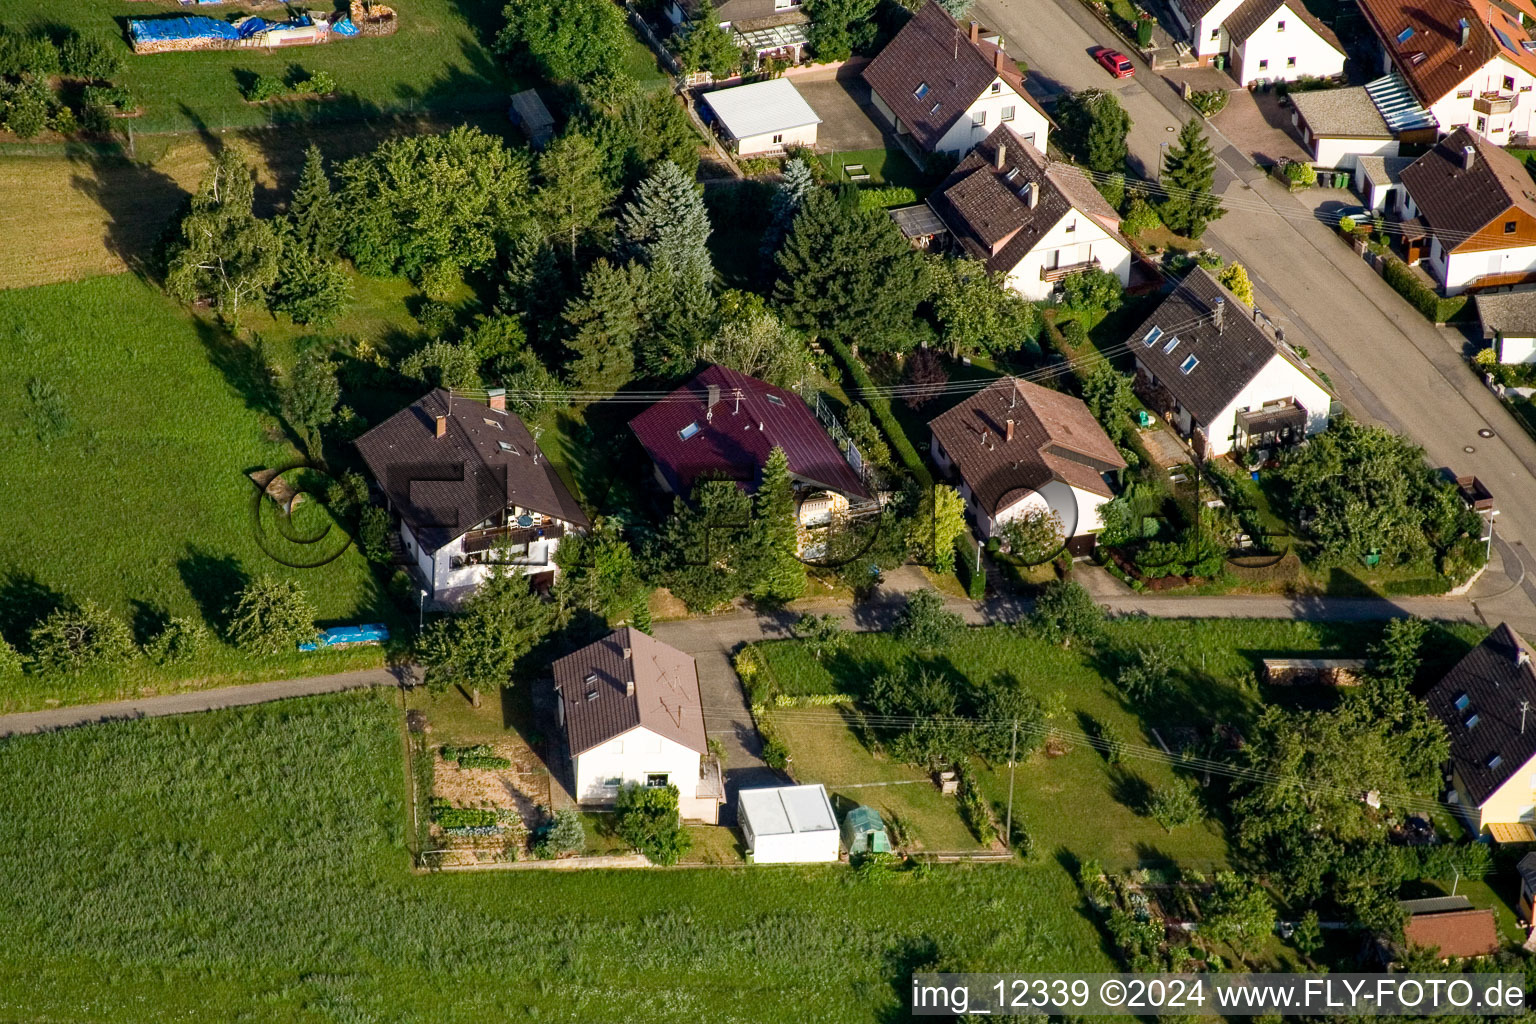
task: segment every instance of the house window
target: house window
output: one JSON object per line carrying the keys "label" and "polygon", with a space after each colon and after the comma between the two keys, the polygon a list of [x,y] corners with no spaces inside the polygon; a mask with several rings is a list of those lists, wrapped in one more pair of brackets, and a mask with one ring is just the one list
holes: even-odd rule
{"label": "house window", "polygon": [[1166,343],[1162,350],[1164,354],[1169,354],[1176,348],[1180,340],[1176,334],[1170,341]]}
{"label": "house window", "polygon": [[1292,68],[1296,67],[1297,63],[1297,57],[1287,57],[1287,67]]}
{"label": "house window", "polygon": [[1076,226],[1075,220],[1066,225],[1064,231],[1067,233],[1071,233],[1075,232]]}
{"label": "house window", "polygon": [[1276,29],[1277,32],[1284,32],[1286,27],[1286,23],[1283,19],[1277,22]]}
{"label": "house window", "polygon": [[770,394],[766,396],[769,403],[781,407],[785,404],[782,399],[776,395]]}
{"label": "house window", "polygon": [[1504,91],[1513,91],[1515,83],[1513,77],[1509,76],[1505,76],[1502,81]]}
{"label": "house window", "polygon": [[918,87],[914,90],[914,98],[919,99],[923,99],[929,91],[929,85],[925,82],[921,82]]}
{"label": "house window", "polygon": [[1488,769],[1497,769],[1502,762],[1502,756],[1496,753],[1490,756],[1486,762]]}
{"label": "house window", "polygon": [[1504,234],[1511,234],[1515,233],[1517,225],[1517,221],[1506,221],[1504,224]]}
{"label": "house window", "polygon": [[1263,71],[1268,69],[1269,63],[1267,59],[1263,59],[1259,61],[1258,66],[1259,70]]}
{"label": "house window", "polygon": [[973,114],[973,127],[983,127],[986,123],[987,115],[985,111],[978,111]]}
{"label": "house window", "polygon": [[1473,94],[1472,90],[1469,89],[1465,90],[1459,90],[1456,95],[1458,99],[1468,99],[1472,98]]}
{"label": "house window", "polygon": [[1155,326],[1147,332],[1144,338],[1144,346],[1149,348],[1157,342],[1164,332],[1160,327]]}
{"label": "house window", "polygon": [[618,789],[622,784],[622,777],[611,777],[604,780],[603,787],[610,789]]}
{"label": "house window", "polygon": [[1215,41],[1219,39],[1219,29],[1213,29],[1210,33],[1209,40]]}
{"label": "house window", "polygon": [[772,144],[781,144],[783,141],[783,133],[773,135],[772,140]]}
{"label": "house window", "polygon": [[1011,105],[1002,108],[1000,117],[1003,122],[1009,122],[1013,120],[1015,116],[1015,107]]}
{"label": "house window", "polygon": [[1485,117],[1480,116],[1476,118],[1476,130],[1480,133],[1485,132],[1487,122]]}
{"label": "house window", "polygon": [[652,788],[666,787],[669,783],[669,773],[649,773],[646,777],[646,786]]}
{"label": "house window", "polygon": [[700,432],[701,428],[699,424],[695,421],[687,425],[678,432],[680,439],[686,441]]}
{"label": "house window", "polygon": [[1463,692],[1455,699],[1454,704],[1455,708],[1459,711],[1464,711],[1469,705],[1469,696]]}
{"label": "house window", "polygon": [[512,454],[520,454],[520,453],[515,446],[505,441],[497,441],[498,445],[501,450]]}
{"label": "house window", "polygon": [[1001,89],[1001,81],[994,81],[991,86],[990,90],[991,94],[996,95],[1000,93]]}
{"label": "house window", "polygon": [[1475,711],[1464,720],[1464,726],[1469,730],[1476,726],[1480,719],[1478,714]]}

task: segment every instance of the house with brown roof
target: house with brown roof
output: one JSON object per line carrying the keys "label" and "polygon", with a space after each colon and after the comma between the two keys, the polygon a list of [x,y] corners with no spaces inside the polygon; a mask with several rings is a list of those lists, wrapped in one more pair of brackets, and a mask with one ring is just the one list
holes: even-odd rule
{"label": "house with brown roof", "polygon": [[1091,551],[1093,534],[1102,529],[1101,506],[1114,497],[1113,483],[1127,463],[1081,400],[1013,377],[1003,377],[930,421],[930,453],[941,470],[957,481],[982,537],[991,538],[1005,522],[1043,509],[1057,514],[1065,537],[1074,553]]}
{"label": "house with brown roof", "polygon": [[849,439],[837,444],[799,395],[720,365],[712,365],[634,418],[629,425],[653,462],[658,483],[668,492],[687,497],[700,479],[731,479],[748,492],[756,491],[765,463],[774,448],[783,448],[797,492],[803,497],[828,491],[839,498],[840,507],[873,500],[863,477],[863,458]]}
{"label": "house with brown roof", "polygon": [[[1130,243],[1119,233],[1120,217],[1079,169],[1047,158],[1005,125],[993,130],[928,197],[929,208],[948,231],[948,247],[983,262],[989,271],[1004,275],[1006,286],[1032,301],[1047,299],[1070,274],[1096,269],[1114,274],[1123,286],[1129,284],[1133,259]],[[896,209],[891,215],[903,232],[917,220]],[[923,249],[933,247],[931,235],[909,233],[909,240]],[[920,223],[915,230],[926,233],[929,228]]]}
{"label": "house with brown roof", "polygon": [[483,580],[495,563],[532,576],[535,587],[548,588],[558,574],[554,554],[567,530],[586,532],[591,522],[518,416],[506,410],[504,389],[492,389],[486,402],[459,396],[439,387],[357,438],[356,447],[399,522],[399,536],[407,556],[436,604],[456,605]]}
{"label": "house with brown roof", "polygon": [[1231,74],[1243,86],[1266,82],[1294,80],[1303,77],[1331,78],[1342,74],[1345,52],[1334,31],[1309,12],[1300,0],[1179,0],[1171,5],[1176,20],[1188,35],[1193,53],[1208,64],[1216,55],[1226,55]]}
{"label": "house with brown roof", "polygon": [[1052,122],[1041,106],[1028,93],[1017,64],[1005,53],[1003,38],[984,32],[976,21],[962,26],[933,1],[928,0],[862,72],[873,93],[873,104],[902,140],[914,146],[921,154],[942,153],[959,159],[999,125],[1010,126],[1022,141],[1044,154]]}
{"label": "house with brown roof", "polygon": [[1271,328],[1259,312],[1245,305],[1204,269],[1197,266],[1126,341],[1136,363],[1136,391],[1152,408],[1159,411],[1199,451],[1214,457],[1239,449],[1270,449],[1302,441],[1327,428],[1333,399],[1326,387],[1286,340],[1281,329]]}
{"label": "house with brown roof", "polygon": [[1446,296],[1536,281],[1536,184],[1518,159],[1482,135],[1463,128],[1446,137],[1400,173],[1405,192],[1403,220],[1423,222],[1415,238],[1414,223],[1404,226],[1410,257],[1419,256]]}
{"label": "house with brown roof", "polygon": [[1382,71],[1396,70],[1419,103],[1429,110],[1444,134],[1466,127],[1504,146],[1525,139],[1532,129],[1536,75],[1536,44],[1521,17],[1536,19],[1536,5],[1530,0],[1356,0],[1382,48]]}
{"label": "house with brown roof", "polygon": [[1500,625],[1456,664],[1424,697],[1429,713],[1444,724],[1451,744],[1450,783],[1445,797],[1475,834],[1486,829],[1498,836],[1510,827],[1527,841],[1536,839],[1531,827],[1536,824],[1536,711],[1536,671],[1532,668],[1530,644],[1506,624]]}
{"label": "house with brown roof", "polygon": [[1406,946],[1436,951],[1441,960],[1483,956],[1496,952],[1501,945],[1494,911],[1490,908],[1475,908],[1464,895],[1401,901],[1400,905],[1406,916],[1404,924],[1404,938]]}
{"label": "house with brown roof", "polygon": [[584,804],[611,805],[623,785],[677,786],[680,812],[685,819],[716,823],[723,792],[717,764],[707,758],[707,744],[695,659],[631,627],[622,627],[593,643],[554,662],[552,667],[559,723],[567,741],[577,801]]}

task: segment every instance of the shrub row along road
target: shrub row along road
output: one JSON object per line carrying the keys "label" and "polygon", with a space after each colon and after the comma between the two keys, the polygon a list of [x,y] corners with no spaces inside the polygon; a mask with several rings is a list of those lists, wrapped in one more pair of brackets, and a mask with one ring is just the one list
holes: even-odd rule
{"label": "shrub row along road", "polygon": [[[1244,264],[1255,286],[1257,304],[1298,343],[1308,346],[1312,363],[1328,374],[1341,401],[1357,418],[1385,425],[1422,445],[1433,465],[1480,477],[1494,493],[1499,510],[1492,563],[1471,594],[1485,621],[1508,621],[1516,630],[1536,631],[1536,560],[1525,547],[1536,540],[1536,445],[1462,360],[1463,335],[1430,325],[1315,217],[1311,207],[1254,167],[1251,160],[1207,124],[1207,135],[1219,161],[1215,191],[1222,195],[1229,212],[1207,230],[1204,240],[1227,258]],[[1095,86],[1115,92],[1135,123],[1128,141],[1132,167],[1155,177],[1162,146],[1192,113],[1173,89],[1136,57],[1134,78],[1114,81],[1088,55],[1098,45],[1128,49],[1077,0],[984,0],[973,15],[1003,34],[1011,53],[1026,60],[1033,88],[1043,97]]]}

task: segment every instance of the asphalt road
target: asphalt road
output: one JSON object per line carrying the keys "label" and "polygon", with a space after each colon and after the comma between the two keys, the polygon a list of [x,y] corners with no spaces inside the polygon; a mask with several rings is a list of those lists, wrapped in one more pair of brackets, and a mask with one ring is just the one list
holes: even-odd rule
{"label": "asphalt road", "polygon": [[[1422,444],[1432,464],[1481,478],[1494,493],[1498,509],[1493,563],[1470,595],[1485,620],[1508,621],[1519,630],[1536,630],[1536,560],[1525,546],[1536,539],[1536,445],[1460,357],[1466,340],[1459,332],[1431,326],[1318,220],[1304,198],[1290,193],[1254,167],[1243,154],[1207,125],[1207,132],[1219,162],[1215,190],[1223,196],[1228,213],[1208,229],[1203,240],[1229,258],[1245,264],[1254,283],[1257,305],[1287,332],[1287,340],[1307,346],[1313,366],[1327,374],[1344,406],[1360,419],[1384,424]],[[1156,173],[1161,148],[1192,113],[1171,87],[1138,60],[1134,78],[1116,81],[1091,59],[1090,51],[1101,44],[1127,49],[1076,0],[986,0],[976,6],[980,19],[1003,34],[1009,51],[1025,59],[1039,96],[1098,86],[1114,91],[1134,122],[1129,142],[1131,165]]]}

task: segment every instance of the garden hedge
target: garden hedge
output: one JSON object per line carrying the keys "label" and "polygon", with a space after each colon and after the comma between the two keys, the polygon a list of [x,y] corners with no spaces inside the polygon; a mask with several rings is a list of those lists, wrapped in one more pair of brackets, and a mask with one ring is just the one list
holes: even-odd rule
{"label": "garden hedge", "polygon": [[820,340],[830,348],[847,371],[859,393],[855,396],[869,407],[881,429],[886,435],[891,447],[906,469],[924,488],[933,486],[933,477],[892,412],[889,398],[879,392],[862,363],[845,344],[835,338],[825,337]]}

